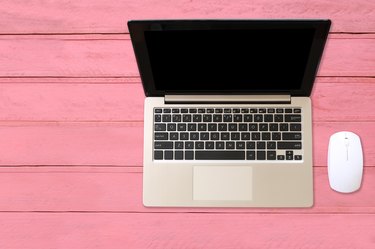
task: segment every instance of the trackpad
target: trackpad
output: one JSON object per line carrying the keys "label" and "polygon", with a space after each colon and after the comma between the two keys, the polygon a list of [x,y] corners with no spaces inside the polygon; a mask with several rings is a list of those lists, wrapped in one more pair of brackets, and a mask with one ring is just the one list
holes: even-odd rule
{"label": "trackpad", "polygon": [[247,201],[252,200],[252,168],[245,166],[195,166],[193,169],[193,199],[197,200],[238,201]]}

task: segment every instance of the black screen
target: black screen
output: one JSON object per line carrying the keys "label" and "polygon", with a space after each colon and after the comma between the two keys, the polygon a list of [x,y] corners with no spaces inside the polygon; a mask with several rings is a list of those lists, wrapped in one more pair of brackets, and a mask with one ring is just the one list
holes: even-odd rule
{"label": "black screen", "polygon": [[303,79],[314,35],[314,29],[253,29],[251,30],[190,30],[168,31],[145,31],[144,33],[152,71],[152,75],[156,90],[173,91],[272,91],[284,91],[300,89]]}

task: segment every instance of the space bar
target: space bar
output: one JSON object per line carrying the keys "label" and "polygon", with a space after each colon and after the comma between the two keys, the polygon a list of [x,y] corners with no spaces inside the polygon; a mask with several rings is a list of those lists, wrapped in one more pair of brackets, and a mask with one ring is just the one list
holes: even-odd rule
{"label": "space bar", "polygon": [[195,154],[195,160],[245,160],[245,151],[196,151]]}

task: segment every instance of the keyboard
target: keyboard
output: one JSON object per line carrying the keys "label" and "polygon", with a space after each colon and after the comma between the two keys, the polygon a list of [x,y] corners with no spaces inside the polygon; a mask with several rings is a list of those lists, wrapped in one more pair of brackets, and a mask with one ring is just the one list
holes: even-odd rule
{"label": "keyboard", "polygon": [[177,108],[154,108],[154,123],[153,160],[247,160],[252,161],[275,160],[279,161],[288,160],[301,161],[303,156],[302,147],[302,114],[301,108]]}

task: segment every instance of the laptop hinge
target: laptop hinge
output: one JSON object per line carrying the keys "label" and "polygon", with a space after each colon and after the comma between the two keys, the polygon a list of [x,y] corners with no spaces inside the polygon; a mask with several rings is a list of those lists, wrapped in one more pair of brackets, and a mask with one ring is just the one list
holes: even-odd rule
{"label": "laptop hinge", "polygon": [[251,103],[255,104],[268,103],[291,103],[291,95],[165,95],[165,104],[180,104],[203,103],[213,103],[217,104],[238,103]]}

